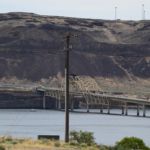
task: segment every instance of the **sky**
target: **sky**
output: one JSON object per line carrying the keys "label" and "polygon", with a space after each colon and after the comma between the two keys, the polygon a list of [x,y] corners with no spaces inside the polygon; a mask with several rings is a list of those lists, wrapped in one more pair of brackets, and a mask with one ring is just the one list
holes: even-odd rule
{"label": "sky", "polygon": [[115,19],[115,7],[117,7],[117,19],[126,20],[141,20],[142,18],[142,4],[144,4],[145,14],[145,19],[146,19],[150,20],[150,0],[0,0],[0,13],[13,12],[30,12],[43,15],[57,16],[61,16],[76,17],[83,18],[104,19],[108,19],[112,20]]}

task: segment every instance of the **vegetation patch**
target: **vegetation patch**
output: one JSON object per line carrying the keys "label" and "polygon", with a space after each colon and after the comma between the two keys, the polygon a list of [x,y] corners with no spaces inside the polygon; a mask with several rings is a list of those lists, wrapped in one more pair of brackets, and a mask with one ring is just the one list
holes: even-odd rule
{"label": "vegetation patch", "polygon": [[78,131],[80,132],[75,131],[71,131],[70,134],[70,143],[73,144],[77,144],[81,145],[82,144],[85,148],[86,145],[90,146],[95,144],[94,137],[92,132],[88,132]]}
{"label": "vegetation patch", "polygon": [[117,141],[115,148],[114,146],[114,150],[150,150],[150,148],[148,148],[145,144],[142,139],[134,137],[125,137],[125,138],[118,142]]}
{"label": "vegetation patch", "polygon": [[1,146],[0,144],[0,150],[5,150],[4,146]]}
{"label": "vegetation patch", "polygon": [[115,146],[111,146],[101,145],[95,143],[93,133],[89,132],[79,131],[80,132],[74,131],[73,130],[70,134],[70,143],[65,143],[62,141],[57,141],[44,139],[40,140],[24,139],[17,139],[10,137],[1,137],[0,140],[0,150],[150,150],[150,148],[146,146],[144,142],[140,139],[135,137],[126,137],[120,141],[115,144]]}

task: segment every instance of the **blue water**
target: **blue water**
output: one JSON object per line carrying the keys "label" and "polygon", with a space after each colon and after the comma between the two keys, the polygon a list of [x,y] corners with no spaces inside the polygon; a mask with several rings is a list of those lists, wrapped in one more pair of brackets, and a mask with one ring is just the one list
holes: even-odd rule
{"label": "blue water", "polygon": [[[94,133],[95,140],[100,144],[114,145],[116,141],[117,141],[126,136],[133,136],[141,138],[145,141],[146,144],[150,146],[150,118],[121,116],[103,115],[100,114],[70,113],[70,130],[77,130],[90,131]],[[11,136],[18,137],[37,138],[37,135],[46,134],[55,135],[59,135],[62,140],[64,137],[64,112],[48,110],[0,110],[0,136]],[[135,115],[137,111],[133,110],[130,110],[129,113]],[[113,112],[117,113],[121,113],[121,111],[113,110]],[[150,111],[147,111],[147,115],[150,115]],[[142,115],[142,112],[139,113]]]}

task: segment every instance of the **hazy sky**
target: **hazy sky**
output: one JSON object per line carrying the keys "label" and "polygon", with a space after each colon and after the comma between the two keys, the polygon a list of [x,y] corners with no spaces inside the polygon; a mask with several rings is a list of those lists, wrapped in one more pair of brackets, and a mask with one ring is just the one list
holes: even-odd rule
{"label": "hazy sky", "polygon": [[117,18],[125,20],[140,20],[142,17],[142,4],[146,5],[145,6],[146,15],[146,19],[150,19],[150,0],[0,0],[0,13],[9,12],[32,12],[40,14],[48,15],[61,16],[66,16],[77,17],[88,18],[109,19],[114,19],[115,17],[115,6],[117,6],[118,7],[117,12]]}

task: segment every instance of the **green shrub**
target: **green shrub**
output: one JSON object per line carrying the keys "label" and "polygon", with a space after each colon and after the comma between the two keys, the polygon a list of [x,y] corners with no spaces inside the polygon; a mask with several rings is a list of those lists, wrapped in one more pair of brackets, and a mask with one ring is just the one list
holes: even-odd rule
{"label": "green shrub", "polygon": [[13,140],[11,136],[7,136],[9,137],[5,137],[5,141],[9,141],[8,142]]}
{"label": "green shrub", "polygon": [[0,145],[0,150],[5,150],[5,148],[4,147]]}
{"label": "green shrub", "polygon": [[80,132],[75,131],[71,131],[70,134],[70,142],[72,143],[83,144],[83,143],[88,145],[89,146],[93,145],[94,143],[95,145],[93,134],[92,132],[88,132],[78,131]]}
{"label": "green shrub", "polygon": [[8,136],[8,137],[3,136],[5,137],[0,137],[0,143],[3,144],[14,144],[12,145],[19,143],[19,140],[15,139],[13,139],[12,137]]}
{"label": "green shrub", "polygon": [[102,150],[113,150],[112,147],[111,147],[104,145],[99,145],[99,149]]}
{"label": "green shrub", "polygon": [[85,143],[81,143],[81,147],[87,147],[87,144]]}
{"label": "green shrub", "polygon": [[143,140],[140,139],[135,137],[126,137],[121,140],[122,141],[117,142],[114,148],[114,150],[150,150],[145,144],[143,141]]}
{"label": "green shrub", "polygon": [[59,141],[56,141],[54,144],[55,147],[60,147],[61,145]]}
{"label": "green shrub", "polygon": [[68,143],[72,146],[78,146],[79,144],[75,141],[71,141]]}

